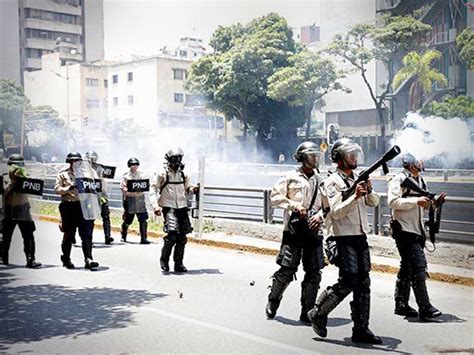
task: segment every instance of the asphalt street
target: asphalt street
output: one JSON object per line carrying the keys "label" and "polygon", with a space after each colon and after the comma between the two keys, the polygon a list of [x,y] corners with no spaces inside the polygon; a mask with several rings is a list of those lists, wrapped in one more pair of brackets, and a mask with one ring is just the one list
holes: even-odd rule
{"label": "asphalt street", "polygon": [[[12,246],[10,266],[0,265],[0,352],[53,354],[60,353],[122,353],[188,353],[213,354],[236,353],[246,354],[337,353],[381,353],[474,352],[474,292],[472,288],[430,281],[428,285],[433,304],[445,313],[436,323],[423,323],[416,320],[393,315],[393,294],[395,274],[372,273],[372,298],[371,329],[383,338],[384,344],[379,346],[361,346],[352,343],[350,339],[352,325],[349,313],[349,296],[331,315],[327,339],[321,339],[307,326],[298,321],[300,289],[299,284],[303,277],[301,270],[286,292],[277,316],[274,320],[267,320],[264,313],[270,277],[277,267],[272,257],[189,244],[185,256],[185,264],[190,271],[186,274],[161,274],[158,262],[162,241],[154,239],[151,245],[138,245],[138,238],[130,237],[131,243],[116,243],[111,246],[104,245],[101,230],[95,237],[94,257],[102,264],[99,270],[92,272],[83,268],[81,247],[73,248],[73,261],[77,267],[74,271],[62,268],[59,261],[61,236],[55,223],[39,222],[37,226],[37,259],[43,263],[43,268],[35,270],[25,269],[21,239],[17,229]],[[334,283],[337,277],[336,268],[330,267],[324,270],[322,288]]]}

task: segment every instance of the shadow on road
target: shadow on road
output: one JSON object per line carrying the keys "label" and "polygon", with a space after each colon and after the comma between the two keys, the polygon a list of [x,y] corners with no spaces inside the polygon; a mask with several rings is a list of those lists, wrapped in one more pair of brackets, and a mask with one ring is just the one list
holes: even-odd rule
{"label": "shadow on road", "polygon": [[277,316],[273,319],[276,321],[282,323],[286,325],[302,327],[306,327],[311,325],[310,324],[302,322],[298,320],[294,319],[289,319],[281,316]]}
{"label": "shadow on road", "polygon": [[335,327],[342,326],[348,324],[352,322],[351,319],[345,318],[341,318],[335,317],[337,318],[330,318],[329,317],[327,326],[330,327]]}
{"label": "shadow on road", "polygon": [[406,320],[411,323],[464,323],[467,321],[464,319],[462,319],[454,315],[446,313],[446,314],[443,313],[442,315],[429,321],[421,320],[419,318],[415,317],[416,318],[411,318],[405,317]]}
{"label": "shadow on road", "polygon": [[380,345],[360,344],[352,342],[351,338],[347,337],[342,340],[317,338],[312,339],[319,342],[325,342],[337,345],[348,347],[352,347],[356,348],[365,349],[376,350],[380,352],[392,352],[402,354],[411,354],[403,351],[397,351],[398,345],[401,344],[401,340],[396,338],[389,337],[385,337],[381,336],[383,343],[384,344]]}
{"label": "shadow on road", "polygon": [[162,272],[163,275],[176,275],[180,276],[187,275],[194,275],[211,274],[215,274],[222,275],[223,273],[218,269],[192,269],[190,270],[189,270],[185,273],[176,272],[172,271],[168,272]]}
{"label": "shadow on road", "polygon": [[13,274],[0,272],[0,318],[3,325],[0,329],[0,351],[4,351],[14,344],[20,342],[32,342],[55,337],[74,337],[116,329],[123,328],[135,323],[133,317],[134,311],[128,308],[143,305],[168,295],[161,293],[151,293],[145,290],[134,290],[107,288],[88,288],[76,289],[50,284],[28,285],[13,287],[9,285],[14,281]]}
{"label": "shadow on road", "polygon": [[[2,270],[15,269],[26,269],[25,265],[11,264],[7,265],[5,265],[1,268]],[[42,264],[39,268],[30,269],[28,269],[33,271],[43,269],[58,267],[59,265]]]}

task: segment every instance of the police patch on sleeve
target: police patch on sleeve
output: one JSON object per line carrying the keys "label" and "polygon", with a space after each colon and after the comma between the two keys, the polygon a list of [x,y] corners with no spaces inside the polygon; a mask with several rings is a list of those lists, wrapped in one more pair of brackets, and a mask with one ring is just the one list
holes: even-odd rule
{"label": "police patch on sleeve", "polygon": [[335,186],[333,185],[332,185],[327,188],[328,197],[331,198],[335,196],[337,191],[336,190]]}

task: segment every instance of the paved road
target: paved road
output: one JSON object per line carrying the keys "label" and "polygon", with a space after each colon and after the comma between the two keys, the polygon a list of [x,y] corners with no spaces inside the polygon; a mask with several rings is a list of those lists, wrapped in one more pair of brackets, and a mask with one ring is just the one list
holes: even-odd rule
{"label": "paved road", "polygon": [[[59,249],[60,239],[56,224],[40,222],[37,233],[38,257],[45,265],[41,270],[28,270],[23,267],[20,236],[15,234],[10,267],[0,266],[0,321],[0,350],[7,353],[26,352],[49,354],[58,353],[210,353],[214,354],[235,353],[251,354],[274,353],[381,353],[387,351],[417,353],[444,351],[474,351],[474,293],[472,288],[429,282],[429,287],[433,303],[445,313],[438,323],[426,324],[392,315],[394,275],[372,273],[373,292],[371,326],[374,331],[383,337],[384,345],[360,347],[350,342],[351,326],[348,299],[333,312],[329,325],[329,337],[325,340],[318,339],[311,328],[298,322],[299,310],[299,282],[294,282],[288,289],[276,320],[266,320],[264,314],[269,278],[276,268],[274,258],[194,245],[188,245],[185,262],[191,272],[185,275],[161,275],[157,262],[161,241],[145,246],[136,244],[137,240],[131,237],[132,243],[107,246],[100,243],[102,236],[96,235],[95,258],[101,262],[101,270],[93,272],[82,269],[80,248],[73,248],[73,261],[80,267],[72,271],[59,267]],[[331,267],[323,273],[323,287],[336,280],[336,270]]]}

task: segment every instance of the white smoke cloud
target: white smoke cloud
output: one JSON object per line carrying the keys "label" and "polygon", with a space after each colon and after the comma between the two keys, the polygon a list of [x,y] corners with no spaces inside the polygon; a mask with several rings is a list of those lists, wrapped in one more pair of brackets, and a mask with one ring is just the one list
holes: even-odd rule
{"label": "white smoke cloud", "polygon": [[[402,149],[402,153],[410,153],[420,159],[427,161],[433,160],[436,165],[443,165],[435,167],[454,168],[466,161],[474,158],[471,140],[471,134],[470,129],[467,123],[459,118],[446,119],[441,117],[431,116],[422,116],[417,113],[409,112],[405,118],[403,128],[395,133],[392,143],[398,145]],[[426,166],[429,168],[435,166]]]}

